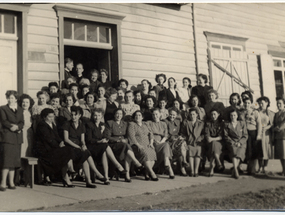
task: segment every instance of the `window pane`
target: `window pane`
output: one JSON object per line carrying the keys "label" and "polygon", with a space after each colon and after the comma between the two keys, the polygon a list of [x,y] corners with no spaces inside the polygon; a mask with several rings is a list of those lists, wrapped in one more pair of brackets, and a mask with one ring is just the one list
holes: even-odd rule
{"label": "window pane", "polygon": [[241,49],[239,48],[233,47],[233,50],[236,51],[241,51]]}
{"label": "window pane", "polygon": [[90,24],[87,25],[87,41],[97,42],[97,27],[99,26],[90,23]]}
{"label": "window pane", "polygon": [[285,60],[283,60],[283,67],[285,67]]}
{"label": "window pane", "polygon": [[231,47],[227,46],[223,46],[223,50],[231,50]]}
{"label": "window pane", "polygon": [[85,30],[84,26],[86,26],[82,23],[78,22],[74,22],[74,39],[76,40],[80,40],[84,41],[85,39]]}
{"label": "window pane", "polygon": [[217,49],[221,49],[221,46],[217,45],[212,45],[212,48]]}
{"label": "window pane", "polygon": [[14,15],[9,14],[5,14],[4,17],[4,33],[14,34],[15,32],[14,16]]}
{"label": "window pane", "polygon": [[67,39],[72,39],[72,21],[66,20],[64,20],[64,38]]}
{"label": "window pane", "polygon": [[275,69],[274,73],[275,81],[276,93],[278,97],[281,96],[283,96],[284,92],[283,82],[282,73],[281,71],[276,71]]}
{"label": "window pane", "polygon": [[274,67],[281,67],[281,60],[278,60],[274,59],[273,62],[274,63]]}
{"label": "window pane", "polygon": [[109,40],[109,28],[104,27],[100,27],[100,31],[98,32],[100,32],[99,37],[100,40],[98,41],[101,43],[110,43]]}

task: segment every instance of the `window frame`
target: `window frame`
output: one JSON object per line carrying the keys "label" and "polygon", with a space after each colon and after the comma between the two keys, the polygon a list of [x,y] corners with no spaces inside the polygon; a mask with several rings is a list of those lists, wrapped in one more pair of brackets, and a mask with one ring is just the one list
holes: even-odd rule
{"label": "window frame", "polygon": [[113,47],[114,52],[117,52],[117,68],[112,67],[112,71],[109,71],[112,74],[113,69],[117,71],[118,75],[117,79],[122,76],[122,62],[121,39],[121,23],[125,16],[125,15],[117,12],[113,12],[107,11],[100,9],[87,7],[79,5],[69,4],[55,4],[54,9],[56,12],[58,17],[59,41],[59,69],[60,83],[64,78],[64,44],[65,46],[64,39],[64,18],[84,20],[94,22],[104,23],[113,25],[117,28],[116,46]]}

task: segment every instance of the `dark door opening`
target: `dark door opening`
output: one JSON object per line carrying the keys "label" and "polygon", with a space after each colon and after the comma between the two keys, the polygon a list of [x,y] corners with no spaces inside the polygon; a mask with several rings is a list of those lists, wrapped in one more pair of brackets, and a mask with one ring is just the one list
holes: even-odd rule
{"label": "dark door opening", "polygon": [[67,58],[67,57],[73,59],[74,64],[74,68],[72,72],[76,77],[76,64],[81,63],[83,64],[84,70],[83,76],[87,78],[90,78],[90,71],[93,69],[97,69],[98,71],[103,68],[109,71],[109,80],[112,79],[111,70],[111,57],[110,53],[111,51],[103,49],[90,48],[64,45],[64,57]]}

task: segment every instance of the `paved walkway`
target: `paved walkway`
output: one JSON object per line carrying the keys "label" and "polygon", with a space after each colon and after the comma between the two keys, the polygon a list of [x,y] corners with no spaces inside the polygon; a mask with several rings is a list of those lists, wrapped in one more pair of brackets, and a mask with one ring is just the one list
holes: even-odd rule
{"label": "paved walkway", "polygon": [[[0,193],[0,211],[25,211],[40,208],[44,208],[77,203],[86,201],[130,196],[148,193],[153,193],[162,191],[182,188],[197,185],[201,185],[209,183],[213,184],[220,181],[231,180],[236,180],[229,177],[231,175],[218,174],[210,178],[209,177],[201,176],[197,178],[183,177],[178,176],[173,180],[168,179],[168,176],[164,175],[159,175],[159,182],[146,181],[140,176],[132,178],[132,183],[127,183],[120,179],[120,181],[111,181],[111,185],[107,186],[96,182],[98,188],[94,189],[86,188],[84,182],[73,182],[77,186],[74,188],[64,188],[62,184],[56,183],[49,187],[36,185],[33,189],[26,187],[19,187],[15,190],[8,190]],[[279,161],[271,161],[269,168],[270,171],[279,172],[281,171],[281,166]],[[230,168],[231,164],[227,164],[227,168]],[[241,178],[249,177],[247,176],[242,176]]]}

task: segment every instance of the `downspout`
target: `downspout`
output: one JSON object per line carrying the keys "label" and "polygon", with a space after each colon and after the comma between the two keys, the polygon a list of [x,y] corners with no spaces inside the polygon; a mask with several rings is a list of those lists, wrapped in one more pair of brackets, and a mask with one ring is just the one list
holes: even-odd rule
{"label": "downspout", "polygon": [[[195,60],[196,72],[197,76],[199,73],[199,69],[198,54],[197,49],[198,51],[197,44],[197,34],[196,30],[195,17],[195,5],[196,4],[192,3],[192,12],[193,28],[193,36],[194,44]],[[197,83],[197,79],[196,77],[196,81]]]}

